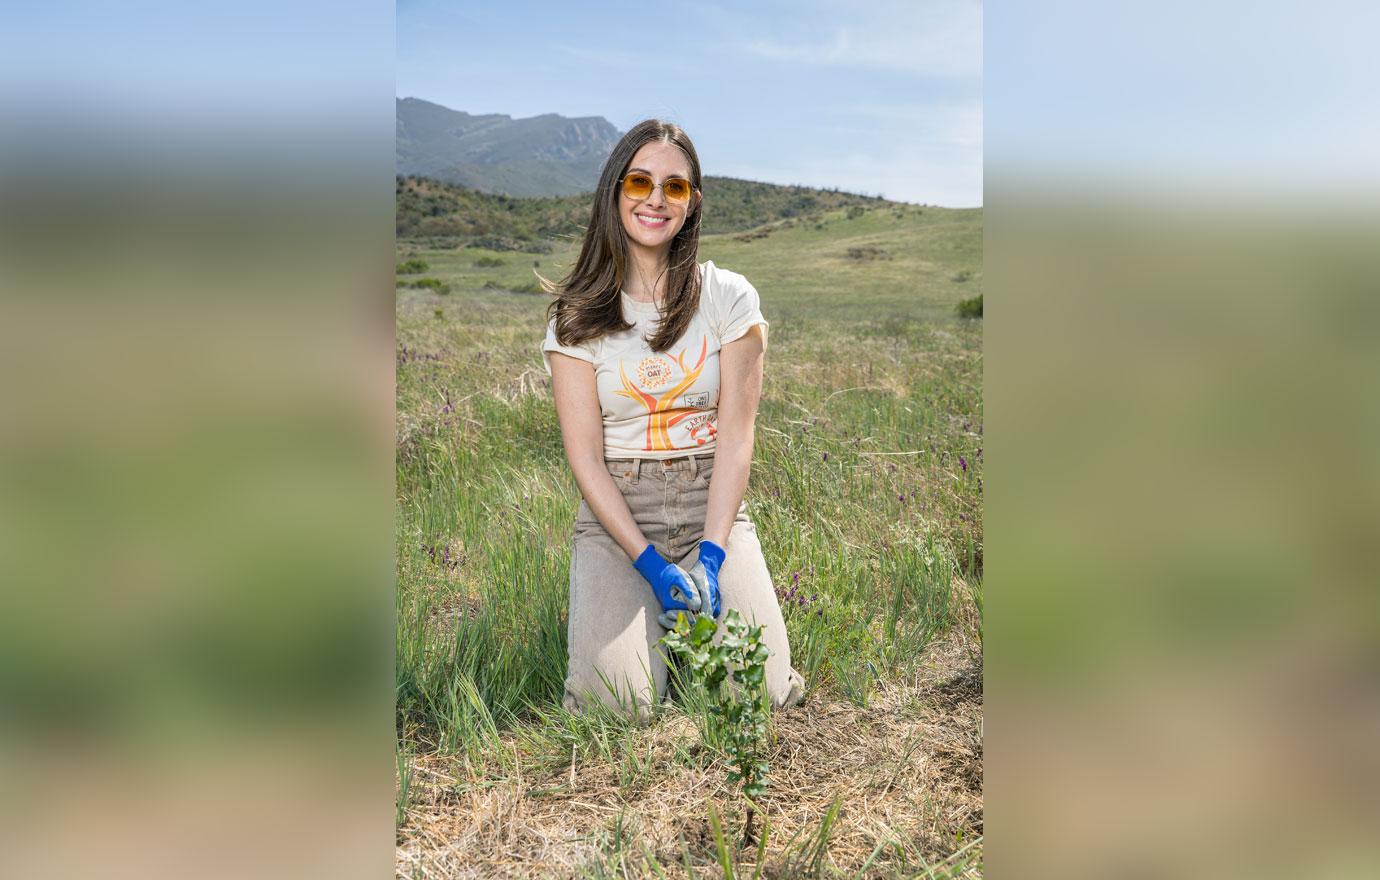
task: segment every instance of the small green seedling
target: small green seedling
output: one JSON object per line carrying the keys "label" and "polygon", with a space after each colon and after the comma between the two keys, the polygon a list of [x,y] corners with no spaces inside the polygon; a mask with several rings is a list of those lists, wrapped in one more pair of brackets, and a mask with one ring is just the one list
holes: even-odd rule
{"label": "small green seedling", "polygon": [[[747,626],[736,609],[729,609],[724,620],[725,634],[717,646],[712,643],[719,626],[713,618],[701,616],[691,625],[684,614],[678,616],[676,627],[662,638],[663,644],[686,660],[693,680],[702,683],[708,698],[715,739],[726,744],[732,767],[728,777],[729,784],[742,781],[742,791],[749,803],[743,840],[746,844],[753,840],[754,800],[765,791],[769,763],[763,756],[769,707],[764,697],[765,664],[770,651],[761,640],[763,626]],[[739,688],[725,687],[731,673]]]}

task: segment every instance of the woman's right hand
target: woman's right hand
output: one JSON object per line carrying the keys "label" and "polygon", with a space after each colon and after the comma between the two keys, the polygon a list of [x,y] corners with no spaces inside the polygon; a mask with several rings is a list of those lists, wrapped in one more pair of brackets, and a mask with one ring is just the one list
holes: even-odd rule
{"label": "woman's right hand", "polygon": [[678,612],[685,611],[692,623],[702,604],[702,597],[695,584],[686,572],[678,566],[669,562],[656,551],[650,542],[634,564],[636,568],[650,584],[663,610],[657,621],[667,630],[674,629]]}

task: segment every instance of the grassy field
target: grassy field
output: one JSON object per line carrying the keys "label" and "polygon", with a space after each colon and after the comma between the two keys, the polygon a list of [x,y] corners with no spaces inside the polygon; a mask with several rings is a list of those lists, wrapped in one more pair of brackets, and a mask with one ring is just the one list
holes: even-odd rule
{"label": "grassy field", "polygon": [[700,743],[694,707],[675,705],[644,729],[603,714],[574,716],[561,709],[571,528],[580,494],[568,467],[540,353],[548,295],[531,292],[534,270],[558,280],[577,252],[576,240],[555,240],[550,253],[447,249],[400,240],[397,258],[427,264],[398,282],[438,279],[432,286],[399,287],[397,300],[398,874],[417,877],[638,876],[980,876],[982,847],[981,632],[983,423],[981,321],[956,317],[955,304],[982,291],[982,212],[879,203],[787,218],[752,230],[703,236],[699,257],[744,274],[759,291],[770,330],[754,462],[746,499],[782,600],[795,666],[807,679],[807,700],[771,719],[767,794],[758,801],[768,827],[763,849],[735,847],[746,806],[725,779],[724,755]]}

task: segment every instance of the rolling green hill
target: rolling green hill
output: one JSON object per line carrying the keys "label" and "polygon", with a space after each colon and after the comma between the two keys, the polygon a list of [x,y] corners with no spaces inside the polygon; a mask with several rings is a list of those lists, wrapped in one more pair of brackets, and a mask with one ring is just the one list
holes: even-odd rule
{"label": "rolling green hill", "polygon": [[[396,234],[400,239],[426,240],[439,248],[473,244],[499,250],[533,250],[549,253],[550,240],[579,236],[589,218],[592,193],[555,197],[521,198],[492,194],[423,177],[399,176],[396,181]],[[854,214],[880,209],[904,212],[920,211],[920,207],[831,189],[778,185],[725,177],[707,176],[704,181],[705,218],[702,235],[739,232],[782,222],[813,224],[840,210],[854,209]]]}

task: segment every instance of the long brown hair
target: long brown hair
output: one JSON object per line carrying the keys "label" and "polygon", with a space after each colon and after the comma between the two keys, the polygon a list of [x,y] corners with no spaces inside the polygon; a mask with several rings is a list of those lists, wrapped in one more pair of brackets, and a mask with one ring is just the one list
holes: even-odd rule
{"label": "long brown hair", "polygon": [[[623,331],[635,326],[623,319],[620,294],[631,258],[618,206],[621,193],[619,182],[639,148],[658,140],[677,146],[689,160],[691,185],[698,191],[702,189],[701,167],[691,139],[677,124],[650,118],[632,127],[614,147],[605,163],[595,192],[591,217],[576,264],[559,284],[537,275],[544,289],[557,298],[547,308],[546,321],[555,317],[555,335],[561,345],[577,345],[605,334]],[[662,318],[648,345],[656,352],[663,352],[684,335],[699,306],[701,286],[697,263],[702,204],[692,197],[683,225],[670,244],[667,270],[668,278]]]}

